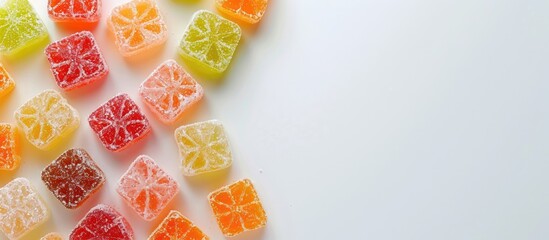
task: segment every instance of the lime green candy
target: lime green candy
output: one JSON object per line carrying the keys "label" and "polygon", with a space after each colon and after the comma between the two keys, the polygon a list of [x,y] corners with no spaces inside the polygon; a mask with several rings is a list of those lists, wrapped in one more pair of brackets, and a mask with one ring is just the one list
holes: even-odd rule
{"label": "lime green candy", "polygon": [[47,29],[36,13],[33,8],[27,0],[6,0],[0,7],[0,53],[7,55],[12,55],[22,50],[42,41],[48,37]]}
{"label": "lime green candy", "polygon": [[237,24],[208,11],[203,10],[195,13],[190,23],[185,32],[179,47],[179,52],[183,57],[213,73],[223,73],[229,65],[240,40],[241,36],[241,29]]}

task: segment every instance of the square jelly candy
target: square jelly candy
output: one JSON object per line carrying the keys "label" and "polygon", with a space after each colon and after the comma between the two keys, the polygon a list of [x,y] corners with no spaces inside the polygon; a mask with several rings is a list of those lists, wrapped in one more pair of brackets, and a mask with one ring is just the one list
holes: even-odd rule
{"label": "square jelly candy", "polygon": [[121,94],[111,99],[96,110],[89,116],[88,121],[90,126],[107,149],[111,151],[117,152],[122,150],[137,142],[148,134],[152,130],[147,119],[133,100],[126,94]]}
{"label": "square jelly candy", "polygon": [[0,63],[0,97],[2,97],[6,95],[11,92],[14,88],[15,87],[15,83],[3,66]]}
{"label": "square jelly candy", "polygon": [[59,87],[66,91],[87,85],[97,80],[103,79],[107,75],[109,71],[108,67],[91,32],[87,31],[83,31],[71,35],[51,44],[45,49],[45,53],[51,66],[51,71]]}
{"label": "square jelly candy", "polygon": [[216,120],[201,122],[179,127],[175,132],[175,139],[182,157],[182,166],[183,174],[187,176],[192,176],[215,171],[227,168],[232,164],[232,156],[228,141],[222,123]]}
{"label": "square jelly candy", "polygon": [[54,21],[59,22],[70,22],[74,23],[89,22],[96,22],[100,19],[102,0],[48,0],[48,14],[50,18]]}
{"label": "square jelly candy", "polygon": [[48,38],[48,33],[46,28],[42,21],[41,21],[28,0],[5,0],[0,6],[0,53],[7,55],[12,55],[28,47]]}
{"label": "square jelly candy", "polygon": [[133,0],[129,2],[114,8],[108,19],[108,24],[109,28],[114,34],[117,46],[122,55],[127,57],[138,54],[147,50],[163,44],[167,39],[168,35],[166,25],[155,1],[147,0]]}
{"label": "square jelly candy", "polygon": [[159,167],[154,160],[147,156],[142,155],[137,158],[130,166],[126,172],[121,178],[117,187],[117,191],[122,198],[144,219],[148,221],[155,219],[160,213],[175,196],[179,190],[177,182]]}
{"label": "square jelly candy", "polygon": [[80,120],[77,111],[71,106],[67,102],[57,91],[51,90],[46,90],[28,101],[15,112],[15,118],[18,124],[24,133],[29,142],[38,148],[46,150],[52,147],[64,137],[74,131],[79,125]]}
{"label": "square jelly candy", "polygon": [[20,154],[21,150],[17,132],[17,129],[15,125],[4,123],[0,123],[0,170],[14,170],[19,166],[21,157]]}
{"label": "square jelly candy", "polygon": [[133,229],[125,218],[113,208],[107,205],[100,204],[90,210],[71,232],[69,238],[71,240],[95,239],[108,240],[133,240],[134,236]]}
{"label": "square jelly candy", "polygon": [[82,204],[102,186],[105,181],[105,177],[103,172],[92,159],[88,153],[83,149],[69,149],[45,168],[41,174],[41,178],[47,187],[54,195],[66,208],[71,209],[77,208]]}
{"label": "square jelly candy", "polygon": [[259,22],[264,14],[269,0],[216,0],[216,6],[219,11],[229,16],[234,19],[242,21],[253,24]]}
{"label": "square jelly candy", "polygon": [[246,231],[253,230],[265,226],[267,221],[267,217],[252,182],[248,179],[243,179],[213,192],[209,196],[209,201],[220,228],[225,236],[234,236]]}
{"label": "square jelly candy", "polygon": [[49,210],[39,195],[27,179],[23,178],[18,178],[13,180],[0,189],[0,230],[10,239],[17,239],[29,232],[44,222],[49,218]]}
{"label": "square jelly candy", "polygon": [[58,233],[53,232],[51,233],[50,233],[41,238],[40,240],[63,240],[63,237]]}
{"label": "square jelly candy", "polygon": [[141,84],[139,91],[142,98],[148,107],[149,106],[162,122],[167,123],[172,123],[178,120],[182,115],[185,110],[197,102],[203,97],[204,91],[202,87],[178,64],[173,60],[168,60],[155,69],[151,75]]}
{"label": "square jelly candy", "polygon": [[149,237],[148,240],[164,240],[168,239],[187,240],[209,240],[209,237],[205,234],[189,220],[183,216],[180,212],[172,210],[169,214],[160,224],[153,232]]}
{"label": "square jelly candy", "polygon": [[238,25],[209,11],[201,10],[194,14],[191,21],[186,30],[180,43],[179,50],[180,55],[192,62],[197,64],[208,71],[215,74],[222,73],[226,70],[229,65],[239,43],[241,36],[241,30]]}

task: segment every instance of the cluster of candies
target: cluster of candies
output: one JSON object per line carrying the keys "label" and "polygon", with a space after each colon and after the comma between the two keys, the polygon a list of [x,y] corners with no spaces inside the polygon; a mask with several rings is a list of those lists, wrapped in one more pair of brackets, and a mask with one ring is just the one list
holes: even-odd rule
{"label": "cluster of candies", "polygon": [[[80,122],[79,114],[57,90],[46,90],[23,104],[14,114],[16,124],[0,123],[0,170],[15,170],[21,159],[18,131],[22,131],[28,141],[39,149],[48,150],[77,128]],[[240,40],[241,31],[238,25],[209,11],[199,11],[193,15],[179,46],[179,53],[187,60],[212,73],[221,73],[226,70]],[[62,90],[67,91],[82,87],[106,77],[109,69],[91,32],[81,31],[48,45],[45,50],[56,83]],[[174,60],[168,60],[155,69],[139,88],[140,97],[163,123],[173,123],[180,118],[187,108],[202,99],[204,89]],[[54,196],[68,209],[78,208],[105,183],[106,176],[85,149],[68,149],[41,172],[41,179]],[[149,221],[157,218],[179,191],[178,183],[157,165],[152,158],[142,155],[137,158],[118,182],[116,191],[143,219]],[[133,56],[165,42],[168,36],[166,24],[154,0],[133,0],[113,9],[108,19],[108,27],[114,34],[120,53],[124,56]],[[181,154],[183,175],[190,176],[225,169],[232,164],[231,150],[221,122],[213,120],[182,126],[176,129],[175,138]],[[151,130],[148,120],[128,94],[120,94],[102,105],[89,116],[88,123],[107,150],[115,152],[121,151],[145,137]],[[266,215],[250,180],[244,179],[212,192],[208,199],[223,235],[232,236],[266,225]],[[16,178],[0,189],[0,229],[9,239],[17,239],[48,219],[48,209],[28,180],[24,178]],[[0,9],[0,52],[5,55],[15,54],[49,38],[47,30],[28,0],[5,0]],[[71,232],[69,239],[134,239],[133,231],[127,220],[111,206],[100,204],[90,210]],[[78,23],[99,22],[102,0],[48,0],[48,12],[52,21]],[[209,239],[199,228],[177,211],[171,211],[148,239]],[[267,0],[216,0],[217,9],[230,18],[247,23],[257,23],[265,12]],[[15,82],[0,65],[0,98],[15,88]],[[51,233],[42,239],[63,239],[59,234]]]}

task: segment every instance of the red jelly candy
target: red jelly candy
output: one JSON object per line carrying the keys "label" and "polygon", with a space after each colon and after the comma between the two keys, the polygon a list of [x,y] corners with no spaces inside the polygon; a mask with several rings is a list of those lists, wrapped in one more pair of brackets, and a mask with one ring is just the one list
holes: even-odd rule
{"label": "red jelly candy", "polygon": [[127,220],[114,209],[107,205],[101,204],[91,209],[72,231],[69,237],[70,240],[98,239],[103,239],[130,240],[134,238],[133,230]]}
{"label": "red jelly candy", "polygon": [[93,112],[88,119],[90,127],[91,127],[107,149],[111,151],[117,152],[122,150],[146,136],[151,130],[149,123],[136,104],[127,94],[122,94],[113,98]]}
{"label": "red jelly candy", "polygon": [[45,53],[51,65],[51,71],[59,87],[66,91],[87,85],[97,80],[103,79],[108,74],[109,70],[107,65],[91,32],[83,31],[71,35],[51,44],[46,48]]}
{"label": "red jelly candy", "polygon": [[76,208],[80,205],[103,185],[105,181],[105,177],[103,172],[95,163],[84,149],[70,149],[65,152],[57,159],[47,166],[42,172],[41,177],[43,181],[48,188],[61,203],[67,208],[71,209]]}

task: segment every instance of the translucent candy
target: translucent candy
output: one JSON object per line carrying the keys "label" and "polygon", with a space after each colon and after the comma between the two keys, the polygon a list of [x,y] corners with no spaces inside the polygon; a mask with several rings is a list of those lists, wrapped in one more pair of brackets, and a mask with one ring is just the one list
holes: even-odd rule
{"label": "translucent candy", "polygon": [[253,230],[265,226],[267,222],[267,217],[253,185],[249,179],[244,179],[210,193],[209,198],[210,204],[215,215],[219,226],[225,236],[234,236],[246,231]]}
{"label": "translucent candy", "polygon": [[144,101],[156,114],[160,120],[166,123],[172,123],[178,120],[182,115],[184,111],[202,98],[204,93],[203,89],[183,68],[173,60],[168,60],[159,66],[142,84],[139,91],[141,96]]}
{"label": "translucent candy", "polygon": [[14,88],[15,87],[15,83],[8,73],[2,65],[0,65],[0,97],[2,97],[6,95],[11,92]]}
{"label": "translucent candy", "polygon": [[10,239],[18,239],[38,226],[49,218],[49,212],[45,204],[28,180],[24,178],[18,178],[13,180],[0,189],[0,230]]}
{"label": "translucent candy", "polygon": [[54,233],[50,233],[41,238],[40,240],[63,240],[63,237],[58,233],[52,232]]}
{"label": "translucent candy", "polygon": [[19,166],[21,158],[20,154],[21,150],[19,141],[17,133],[17,129],[15,125],[4,123],[0,123],[0,170],[14,170]]}
{"label": "translucent candy", "polygon": [[28,141],[38,148],[46,150],[52,147],[64,137],[72,132],[78,127],[80,119],[76,110],[68,104],[66,100],[57,91],[51,90],[46,90],[28,101],[15,112],[15,119],[23,131]]}
{"label": "translucent candy", "polygon": [[133,230],[127,220],[119,213],[114,209],[108,205],[100,204],[90,210],[82,220],[77,225],[70,234],[69,239],[72,240],[94,239],[101,240],[134,240],[134,235]]}
{"label": "translucent candy", "polygon": [[230,147],[221,122],[216,120],[196,123],[179,127],[175,132],[175,138],[179,148],[179,151],[182,157],[182,166],[183,174],[187,176],[191,176],[223,169],[229,167],[232,163],[232,157]]}
{"label": "translucent candy", "polygon": [[42,180],[48,188],[53,194],[66,208],[73,209],[78,207],[82,204],[102,186],[105,181],[105,177],[103,172],[96,164],[84,149],[70,149],[65,152],[43,170],[41,176]]}
{"label": "translucent candy", "polygon": [[44,40],[48,37],[47,29],[27,0],[4,0],[4,4],[0,6],[0,53],[7,55],[13,55],[21,50]]}
{"label": "translucent candy", "polygon": [[77,23],[82,22],[96,22],[100,19],[102,0],[48,0],[48,13],[51,20],[58,22],[73,22]]}
{"label": "translucent candy", "polygon": [[183,36],[182,40],[179,47],[179,53],[184,57],[213,73],[221,73],[225,71],[229,65],[240,40],[241,36],[241,30],[238,25],[215,14],[208,11],[203,10],[195,13]]}
{"label": "translucent candy", "polygon": [[51,65],[51,71],[55,79],[58,86],[66,91],[87,85],[95,81],[105,78],[109,71],[108,67],[91,32],[83,31],[71,35],[51,44],[46,48],[45,53]]}
{"label": "translucent candy", "polygon": [[150,157],[142,155],[138,157],[131,165],[125,174],[121,178],[117,187],[117,191],[128,204],[131,207],[144,219],[148,221],[155,219],[160,213],[175,196],[179,190],[177,182],[160,168]]}
{"label": "translucent candy", "polygon": [[259,22],[264,14],[269,0],[216,0],[216,6],[219,11],[237,20],[238,20],[253,24]]}
{"label": "translucent candy", "polygon": [[122,94],[113,98],[101,106],[90,115],[88,120],[91,127],[107,149],[111,151],[117,152],[122,150],[137,142],[148,134],[151,130],[148,120],[147,120],[133,100],[126,94]]}
{"label": "translucent candy", "polygon": [[162,222],[153,232],[149,237],[148,240],[167,240],[171,239],[184,240],[209,240],[209,237],[205,234],[189,220],[180,213],[176,211],[171,211],[169,214]]}
{"label": "translucent candy", "polygon": [[167,39],[168,35],[166,25],[155,1],[147,0],[134,0],[114,8],[108,19],[108,25],[116,39],[116,43],[122,55],[127,57],[138,54],[147,50],[163,44]]}

